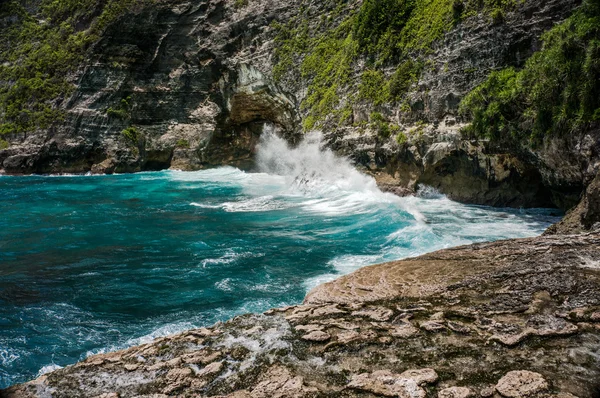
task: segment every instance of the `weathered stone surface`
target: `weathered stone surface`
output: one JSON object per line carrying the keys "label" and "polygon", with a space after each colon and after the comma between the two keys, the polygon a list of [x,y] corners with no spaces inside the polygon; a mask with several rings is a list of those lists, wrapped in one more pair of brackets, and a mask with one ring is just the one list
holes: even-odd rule
{"label": "weathered stone surface", "polygon": [[281,367],[270,368],[262,377],[262,379],[252,391],[250,395],[251,397],[262,398],[284,398],[303,397],[311,394],[317,392],[316,388],[306,387],[303,382],[303,378],[299,376],[295,376],[288,369]]}
{"label": "weathered stone surface", "polygon": [[469,388],[463,387],[451,387],[440,390],[438,394],[438,398],[466,398],[473,397],[473,393]]}
{"label": "weathered stone surface", "polygon": [[377,395],[381,395],[389,397],[410,398],[425,398],[426,394],[414,379],[407,378],[389,371],[384,370],[374,372],[370,374],[367,373],[353,376],[352,380],[348,385],[349,388],[371,392]]}
{"label": "weathered stone surface", "polygon": [[[305,299],[305,304],[332,303],[346,304],[360,302],[368,303],[400,296],[411,297],[427,297],[444,292],[449,286],[462,282],[467,275],[473,283],[480,278],[485,278],[492,270],[504,268],[507,275],[520,273],[527,264],[519,266],[518,259],[527,258],[529,264],[535,265],[532,271],[537,274],[549,269],[557,269],[558,264],[574,265],[581,269],[594,268],[598,261],[596,248],[600,243],[599,234],[589,234],[581,236],[549,236],[542,239],[536,238],[522,239],[496,243],[484,243],[444,250],[422,256],[415,260],[411,259],[366,267],[355,272],[313,289]],[[550,246],[555,248],[549,251]]]}
{"label": "weathered stone surface", "polygon": [[518,371],[512,371],[508,373],[500,380],[496,386],[496,389],[503,397],[516,398],[532,396],[547,389],[548,388],[548,384],[541,374],[534,372],[523,370]]}
{"label": "weathered stone surface", "polygon": [[566,216],[559,223],[554,225],[547,230],[545,234],[570,234],[586,232],[592,230],[596,231],[600,230],[600,171],[587,188],[580,203],[575,208],[568,212]]}
{"label": "weathered stone surface", "polygon": [[430,332],[440,332],[444,330],[445,328],[444,324],[437,321],[430,321],[432,320],[423,322],[419,325],[422,329],[427,331]]}
{"label": "weathered stone surface", "polygon": [[414,380],[418,385],[421,385],[434,383],[438,380],[438,376],[434,369],[426,368],[424,369],[413,369],[407,370],[401,373],[400,376],[401,377]]}
{"label": "weathered stone surface", "polygon": [[302,336],[302,339],[307,341],[318,342],[324,342],[330,339],[331,337],[329,334],[321,331],[314,331]]}
{"label": "weathered stone surface", "polygon": [[402,325],[398,326],[394,326],[392,330],[390,331],[390,335],[394,337],[405,338],[410,337],[418,333],[418,329],[415,327],[409,322],[404,322]]}
{"label": "weathered stone surface", "polygon": [[384,307],[371,307],[363,310],[355,311],[351,314],[354,316],[361,316],[368,317],[376,321],[388,321],[391,317],[394,312]]}

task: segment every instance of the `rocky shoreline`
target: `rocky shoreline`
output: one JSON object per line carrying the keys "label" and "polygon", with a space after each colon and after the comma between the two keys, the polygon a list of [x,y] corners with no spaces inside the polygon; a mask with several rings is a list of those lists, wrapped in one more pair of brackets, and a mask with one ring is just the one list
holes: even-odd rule
{"label": "rocky shoreline", "polygon": [[10,398],[33,397],[209,397],[366,397],[385,396],[408,397],[597,397],[600,392],[600,232],[576,235],[558,235],[480,244],[444,250],[415,258],[367,267],[312,290],[302,305],[270,310],[261,315],[245,315],[209,328],[194,330],[114,353],[93,356],[80,363],[47,374],[34,381],[7,389],[0,396]]}

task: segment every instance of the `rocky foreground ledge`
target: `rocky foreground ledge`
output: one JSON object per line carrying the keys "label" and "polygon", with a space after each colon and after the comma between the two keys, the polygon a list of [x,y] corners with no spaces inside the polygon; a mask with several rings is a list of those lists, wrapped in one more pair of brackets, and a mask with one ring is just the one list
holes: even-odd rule
{"label": "rocky foreground ledge", "polygon": [[197,396],[250,397],[453,397],[600,397],[600,232],[582,235],[550,236],[475,245],[445,250],[416,258],[368,267],[317,288],[308,295],[303,305],[271,310],[261,315],[245,315],[207,329],[194,330],[115,353],[94,356],[73,366],[58,370],[29,383],[0,392],[1,397],[193,397]]}

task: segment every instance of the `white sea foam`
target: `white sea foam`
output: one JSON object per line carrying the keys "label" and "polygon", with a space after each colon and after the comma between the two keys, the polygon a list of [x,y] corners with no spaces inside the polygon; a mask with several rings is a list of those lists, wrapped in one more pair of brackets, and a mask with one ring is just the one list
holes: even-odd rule
{"label": "white sea foam", "polygon": [[20,355],[14,350],[10,348],[6,347],[0,347],[0,365],[5,366],[7,366],[16,360],[20,358]]}
{"label": "white sea foam", "polygon": [[268,195],[235,202],[224,202],[221,207],[228,212],[258,212],[278,210],[289,208],[291,205],[283,201],[277,200],[274,196]]}
{"label": "white sea foam", "polygon": [[197,207],[209,209],[220,209],[223,207],[222,204],[216,205],[207,204],[192,202],[191,205]]}
{"label": "white sea foam", "polygon": [[[229,348],[236,347],[245,347],[250,353],[249,357],[239,364],[239,371],[243,371],[251,366],[259,356],[265,356],[265,359],[272,361],[275,359],[274,351],[288,351],[292,348],[287,340],[291,335],[290,324],[281,318],[266,317],[262,315],[256,315],[251,318],[243,318],[239,319],[240,332],[233,335],[226,332],[222,338],[218,345]],[[260,319],[260,323],[256,321]]]}
{"label": "white sea foam", "polygon": [[333,281],[341,275],[348,274],[362,267],[379,263],[385,261],[386,257],[384,251],[380,254],[374,255],[345,255],[339,256],[328,262],[327,265],[335,269],[336,273],[329,273],[310,278],[309,278],[303,282],[307,292],[322,284]]}
{"label": "white sea foam", "polygon": [[62,366],[57,365],[53,363],[42,367],[38,372],[37,377],[38,377],[42,376],[46,374],[62,368]]}
{"label": "white sea foam", "polygon": [[258,252],[240,252],[236,251],[236,248],[231,248],[226,250],[225,254],[217,258],[210,258],[202,260],[201,263],[202,268],[206,268],[210,266],[220,265],[224,265],[233,263],[240,259],[256,257],[260,257],[264,256],[264,253]]}
{"label": "white sea foam", "polygon": [[344,274],[349,273],[359,268],[382,261],[384,255],[378,254],[380,255],[347,255],[336,257],[328,263],[335,268],[339,273]]}
{"label": "white sea foam", "polygon": [[157,328],[150,333],[136,338],[129,339],[125,343],[117,345],[111,345],[98,349],[87,351],[83,358],[99,354],[103,354],[120,350],[125,348],[149,343],[158,338],[169,336],[199,327],[198,325],[191,322],[176,322],[174,323],[167,324]]}
{"label": "white sea foam", "polygon": [[316,132],[308,134],[304,140],[295,148],[291,148],[286,141],[279,137],[271,130],[267,128],[261,137],[257,150],[257,165],[259,170],[270,175],[277,175],[285,177],[291,192],[296,192],[308,196],[321,197],[341,191],[352,192],[379,192],[374,179],[364,175],[356,170],[347,159],[336,156],[331,150],[322,148],[322,135]]}
{"label": "white sea foam", "polygon": [[324,274],[309,278],[304,281],[303,284],[307,292],[308,292],[320,285],[330,282],[340,277],[340,274],[332,273],[327,273],[329,274]]}
{"label": "white sea foam", "polygon": [[258,170],[262,172],[262,180],[274,175],[282,178],[270,187],[283,189],[278,195],[304,198],[299,205],[306,211],[330,216],[368,213],[374,211],[374,205],[391,205],[410,214],[417,220],[421,220],[422,216],[416,209],[405,207],[400,197],[380,191],[374,179],[358,171],[349,160],[338,156],[324,146],[322,134],[318,132],[312,132],[296,147],[290,147],[286,141],[278,136],[267,125],[258,146],[256,160]]}
{"label": "white sea foam", "polygon": [[436,189],[432,187],[424,185],[420,185],[417,191],[417,195],[416,196],[421,198],[428,199],[446,199],[446,197]]}
{"label": "white sea foam", "polygon": [[228,212],[260,212],[287,209],[293,207],[298,207],[307,212],[329,216],[343,216],[351,214],[363,214],[376,211],[378,206],[393,206],[401,212],[410,214],[417,221],[422,221],[423,217],[415,207],[404,203],[398,196],[380,191],[372,177],[362,174],[347,159],[337,156],[330,150],[323,147],[322,136],[319,132],[310,133],[297,147],[290,147],[286,141],[276,135],[267,125],[257,148],[256,164],[257,172],[249,173],[230,167],[187,173],[170,171],[169,176],[172,180],[193,183],[212,183],[236,186],[242,189],[244,197],[237,200],[223,203],[206,203],[192,202],[192,206],[208,209],[221,209]]}
{"label": "white sea foam", "polygon": [[220,290],[225,291],[231,291],[233,290],[232,283],[232,279],[230,278],[226,278],[222,280],[216,283],[215,282],[215,287]]}

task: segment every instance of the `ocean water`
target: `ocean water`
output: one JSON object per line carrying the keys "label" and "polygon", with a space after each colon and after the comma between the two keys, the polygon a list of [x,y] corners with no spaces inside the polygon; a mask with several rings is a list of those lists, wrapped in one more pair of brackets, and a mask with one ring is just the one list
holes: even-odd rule
{"label": "ocean water", "polygon": [[245,172],[229,167],[196,172],[165,171],[132,175],[0,177],[0,388],[26,381],[61,366],[72,364],[92,354],[115,350],[195,327],[206,326],[246,312],[259,312],[278,306],[300,303],[310,288],[363,266],[417,255],[448,247],[476,242],[537,235],[558,219],[555,211],[544,209],[527,210],[499,209],[461,205],[425,188],[419,197],[402,198],[380,192],[371,178],[358,173],[348,162],[320,149],[319,135],[312,136],[294,150],[273,134],[265,134],[258,149],[256,173]]}

